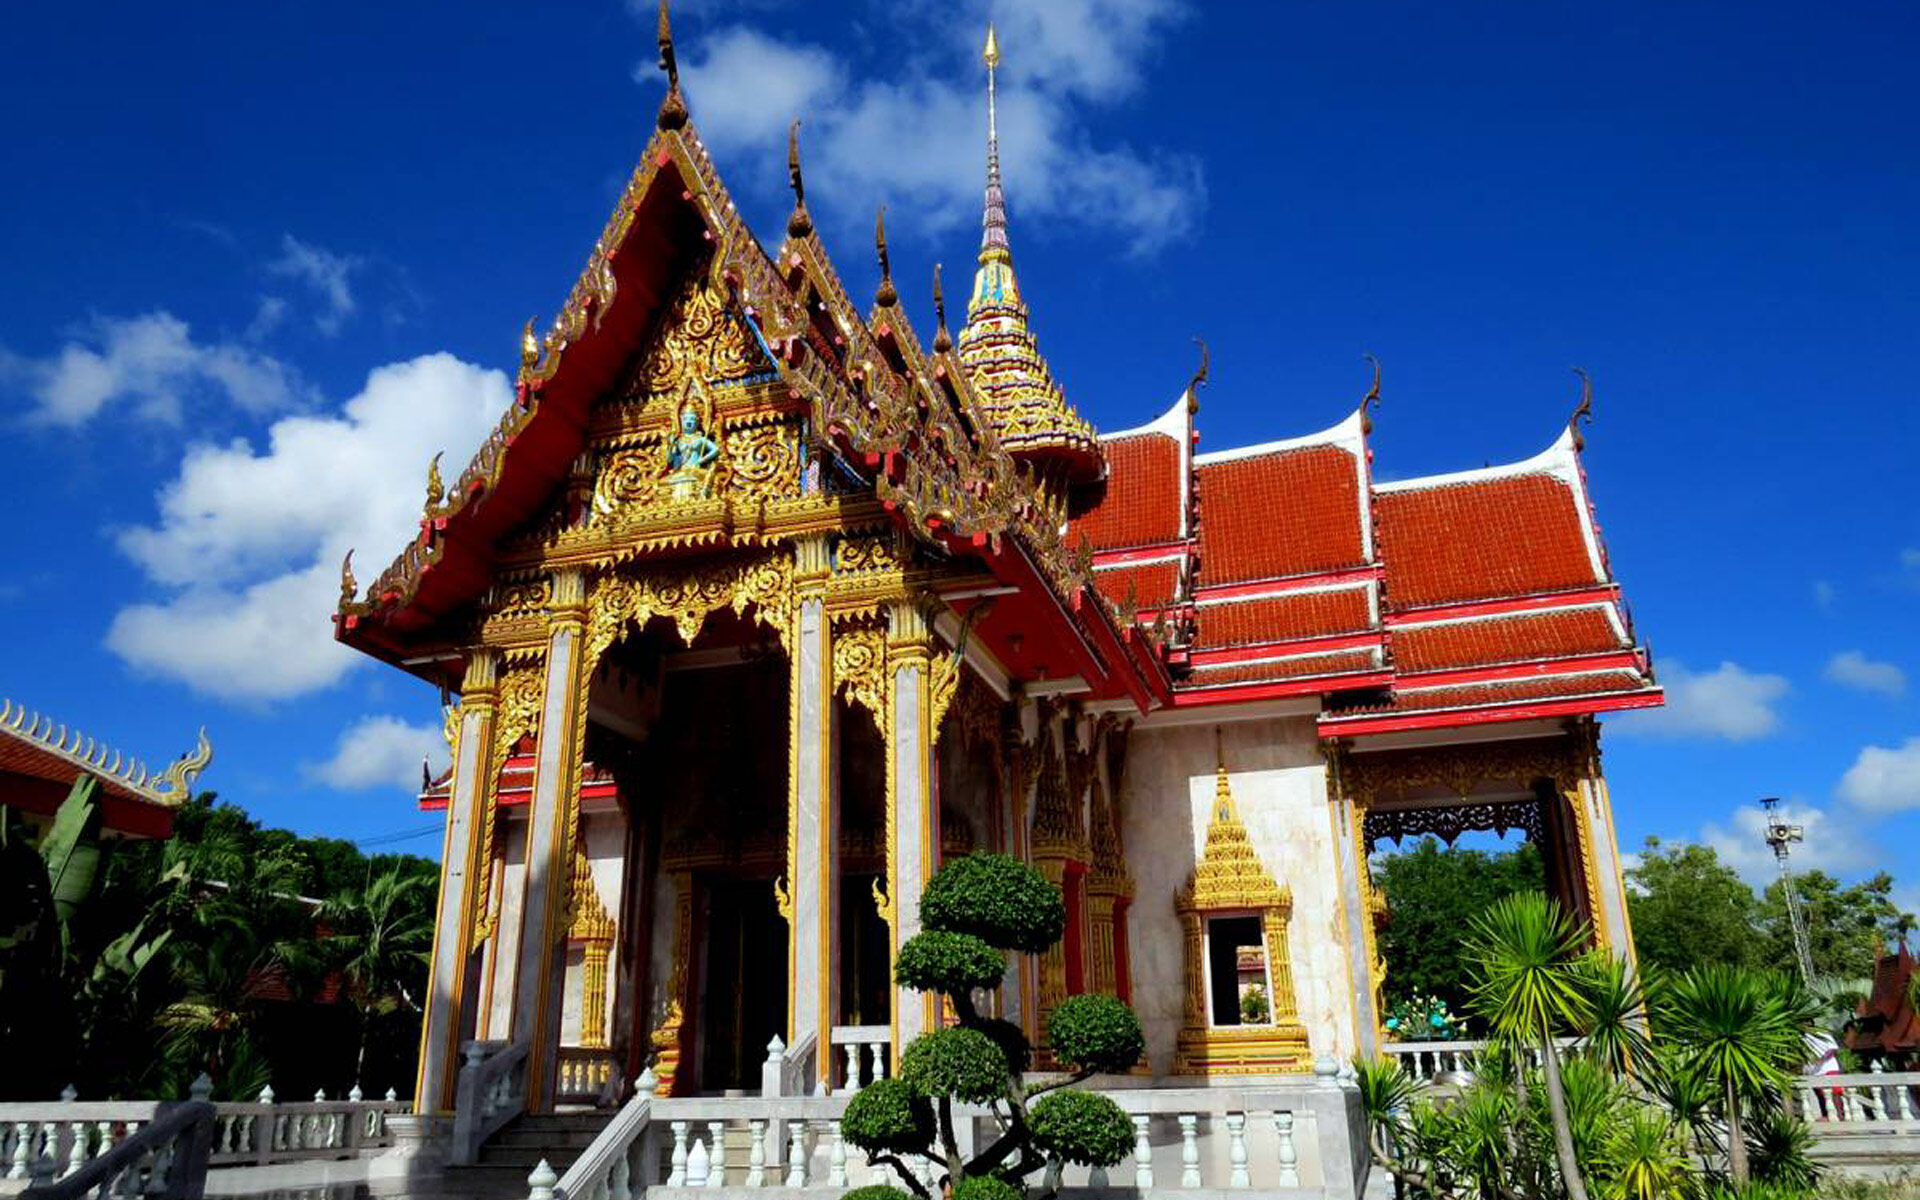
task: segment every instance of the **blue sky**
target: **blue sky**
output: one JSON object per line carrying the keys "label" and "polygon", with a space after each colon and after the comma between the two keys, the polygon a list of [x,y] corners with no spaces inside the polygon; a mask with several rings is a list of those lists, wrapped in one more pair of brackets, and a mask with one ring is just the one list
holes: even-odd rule
{"label": "blue sky", "polygon": [[[871,211],[887,203],[897,279],[922,318],[932,262],[963,279],[975,245],[983,106],[976,49],[990,7],[1003,31],[1003,134],[1015,256],[1046,354],[1081,410],[1106,429],[1138,424],[1166,406],[1191,370],[1191,334],[1214,347],[1202,445],[1216,449],[1332,425],[1364,390],[1366,350],[1386,364],[1375,471],[1398,478],[1523,458],[1550,442],[1575,399],[1574,363],[1597,381],[1587,467],[1613,560],[1676,702],[1665,715],[1609,722],[1607,761],[1622,838],[1704,838],[1763,875],[1753,799],[1782,794],[1810,826],[1803,859],[1850,875],[1886,868],[1920,909],[1920,730],[1913,615],[1920,596],[1915,339],[1920,320],[1920,164],[1909,56],[1920,22],[1910,4],[1243,5],[1152,0],[836,4],[685,0],[676,24],[694,117],[755,228],[775,234],[785,210],[784,126],[802,116],[810,200],[852,290],[872,287]],[[203,782],[272,823],[358,839],[425,828],[404,786],[439,735],[435,695],[328,644],[340,553],[357,544],[363,580],[388,559],[418,509],[431,452],[463,460],[503,402],[521,323],[564,297],[647,135],[659,95],[650,13],[606,3],[120,8],[107,20],[36,5],[11,14],[0,101],[15,117],[0,148],[0,410],[12,448],[0,609],[14,633],[0,692],[160,762],[209,725],[219,750]]]}

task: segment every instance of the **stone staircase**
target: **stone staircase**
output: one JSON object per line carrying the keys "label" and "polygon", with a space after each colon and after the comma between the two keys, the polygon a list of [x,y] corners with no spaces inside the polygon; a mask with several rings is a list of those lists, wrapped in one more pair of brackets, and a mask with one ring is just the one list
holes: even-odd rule
{"label": "stone staircase", "polygon": [[525,1200],[528,1193],[528,1177],[542,1158],[563,1175],[606,1125],[611,1112],[587,1111],[544,1115],[521,1115],[481,1147],[478,1164],[447,1168],[448,1193],[480,1200]]}

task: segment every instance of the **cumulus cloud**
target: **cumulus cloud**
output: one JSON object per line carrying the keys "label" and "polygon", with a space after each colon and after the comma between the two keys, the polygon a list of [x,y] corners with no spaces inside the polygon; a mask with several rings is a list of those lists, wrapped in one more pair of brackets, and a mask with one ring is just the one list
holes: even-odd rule
{"label": "cumulus cloud", "polygon": [[1894,748],[1871,746],[1864,747],[1842,778],[1838,790],[1843,799],[1862,808],[1883,813],[1920,809],[1920,737],[1915,737]]}
{"label": "cumulus cloud", "polygon": [[[897,44],[920,48],[892,58],[892,75],[853,71],[825,47],[788,38],[776,40],[745,24],[724,25],[685,41],[680,53],[690,105],[702,134],[718,149],[777,163],[789,120],[802,118],[810,204],[833,217],[869,219],[875,202],[888,202],[892,223],[940,233],[978,221],[984,165],[985,101],[977,38],[987,19],[986,0],[973,0],[956,13],[950,5],[909,5],[891,14],[903,24]],[[1086,128],[1089,109],[1123,100],[1139,88],[1157,33],[1186,11],[1178,0],[1026,0],[993,6],[1003,49],[998,111],[1002,162],[1017,239],[1023,214],[1118,233],[1133,252],[1144,254],[1191,233],[1205,202],[1205,184],[1196,159],[1095,142]],[[650,86],[658,77],[650,59],[634,72]]]}
{"label": "cumulus cloud", "polygon": [[1628,714],[1612,723],[1620,732],[1671,738],[1701,738],[1746,741],[1764,737],[1777,730],[1781,722],[1775,706],[1789,691],[1790,685],[1784,676],[1750,671],[1728,660],[1709,672],[1694,672],[1678,661],[1668,660],[1661,665],[1660,680],[1666,692],[1665,708]]}
{"label": "cumulus cloud", "polygon": [[[1847,822],[1836,826],[1828,811],[1795,799],[1780,804],[1779,816],[1803,830],[1803,840],[1791,846],[1792,861],[1796,871],[1819,870],[1842,876],[1868,865],[1868,847]],[[1763,885],[1777,876],[1778,866],[1772,850],[1766,841],[1768,813],[1758,803],[1737,807],[1725,821],[1705,824],[1698,841],[1714,849],[1720,859],[1752,883]]]}
{"label": "cumulus cloud", "polygon": [[305,766],[308,777],[341,790],[366,790],[376,788],[396,788],[413,791],[420,787],[423,761],[436,777],[448,764],[447,744],[442,731],[429,725],[414,725],[392,715],[376,715],[363,718],[340,733],[334,754],[328,761]]}
{"label": "cumulus cloud", "polygon": [[330,618],[338,597],[339,563],[349,548],[358,548],[362,579],[385,564],[414,534],[422,503],[426,460],[442,449],[451,464],[465,463],[512,400],[507,377],[439,353],[377,368],[337,415],[290,415],[270,426],[263,450],[244,440],[189,447],[176,477],[159,492],[157,523],[121,532],[119,545],[163,595],[122,608],[109,627],[108,646],[131,665],[223,698],[266,702],[305,694],[334,684],[359,658],[333,640]]}
{"label": "cumulus cloud", "polygon": [[292,368],[236,342],[196,342],[187,323],[164,309],[130,318],[95,318],[50,358],[36,359],[0,354],[0,367],[24,381],[31,400],[29,419],[37,423],[79,428],[111,406],[127,405],[138,417],[168,423],[178,423],[188,400],[215,395],[250,413],[265,413],[289,407],[306,398],[308,391]]}
{"label": "cumulus cloud", "polygon": [[1824,673],[1828,680],[1847,687],[1894,697],[1904,694],[1906,686],[1906,674],[1901,668],[1891,663],[1871,659],[1858,650],[1849,650],[1835,655],[1827,664]]}
{"label": "cumulus cloud", "polygon": [[334,253],[286,234],[283,238],[281,255],[268,264],[268,272],[304,283],[317,294],[323,307],[315,319],[316,328],[330,336],[338,332],[344,322],[356,310],[356,301],[349,278],[361,265],[359,258]]}

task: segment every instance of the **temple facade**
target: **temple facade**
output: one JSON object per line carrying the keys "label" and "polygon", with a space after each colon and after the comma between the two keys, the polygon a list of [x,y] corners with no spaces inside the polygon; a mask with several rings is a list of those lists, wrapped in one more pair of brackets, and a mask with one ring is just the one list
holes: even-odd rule
{"label": "temple facade", "polygon": [[1293,1075],[1382,1042],[1380,927],[1392,918],[1368,878],[1368,852],[1409,834],[1521,829],[1542,847],[1552,889],[1614,953],[1632,952],[1596,715],[1662,699],[1598,536],[1574,422],[1529,461],[1429,478],[1375,482],[1368,439],[1375,388],[1332,428],[1237,449],[1196,454],[1203,370],[1140,408],[1163,413],[1134,429],[1102,433],[1075,409],[1041,353],[1013,242],[990,114],[982,243],[962,325],[951,333],[936,276],[931,337],[909,320],[877,229],[881,286],[866,306],[847,294],[808,213],[797,144],[789,151],[795,206],[778,248],[748,232],[702,144],[662,37],[670,86],[651,141],[557,319],[524,332],[515,400],[474,460],[450,482],[432,470],[416,538],[364,588],[343,564],[339,639],[443,690],[453,767],[421,800],[447,814],[442,878],[417,1100],[423,1114],[453,1110],[463,1047],[475,1041],[525,1047],[528,1111],[617,1100],[647,1070],[661,1096],[755,1089],[776,1036],[816,1090],[833,1093],[887,1069],[905,1043],[943,1018],[930,999],[891,984],[892,955],[916,929],[920,889],[945,858],[984,849],[1020,856],[1060,884],[1070,912],[1066,939],[1038,962],[1014,964],[996,1002],[1041,1047],[1048,1010],[1079,991],[1117,993],[1140,1012],[1150,1049],[1133,1087]]}

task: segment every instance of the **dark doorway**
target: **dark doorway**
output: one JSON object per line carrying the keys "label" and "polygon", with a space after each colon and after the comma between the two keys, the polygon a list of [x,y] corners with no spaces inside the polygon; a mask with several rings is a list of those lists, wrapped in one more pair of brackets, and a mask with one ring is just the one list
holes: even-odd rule
{"label": "dark doorway", "polygon": [[840,989],[838,1023],[857,1025],[888,1024],[891,1020],[890,951],[888,927],[877,911],[873,891],[880,877],[875,873],[850,873],[842,877],[841,904]]}
{"label": "dark doorway", "polygon": [[788,984],[786,926],[778,911],[772,881],[709,877],[704,884],[707,897],[706,930],[698,1022],[700,1090],[710,1094],[738,1088],[757,1093],[770,1039],[786,1032]]}
{"label": "dark doorway", "polygon": [[1215,917],[1207,922],[1209,994],[1214,1026],[1236,1026],[1244,1023],[1242,998],[1254,978],[1264,981],[1264,955],[1260,919],[1254,916]]}

